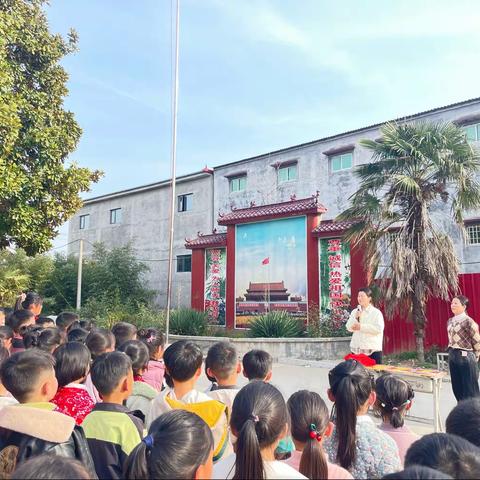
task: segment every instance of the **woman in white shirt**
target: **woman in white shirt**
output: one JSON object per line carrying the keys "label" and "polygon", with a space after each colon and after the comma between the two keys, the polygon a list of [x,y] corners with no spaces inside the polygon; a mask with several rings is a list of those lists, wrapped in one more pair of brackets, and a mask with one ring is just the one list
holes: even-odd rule
{"label": "woman in white shirt", "polygon": [[358,302],[358,307],[352,311],[346,325],[347,330],[353,333],[350,345],[352,353],[357,354],[364,354],[375,360],[377,364],[382,363],[383,334],[384,328],[384,320],[382,312],[372,305],[372,292],[370,288],[363,288],[359,290],[357,298]]}

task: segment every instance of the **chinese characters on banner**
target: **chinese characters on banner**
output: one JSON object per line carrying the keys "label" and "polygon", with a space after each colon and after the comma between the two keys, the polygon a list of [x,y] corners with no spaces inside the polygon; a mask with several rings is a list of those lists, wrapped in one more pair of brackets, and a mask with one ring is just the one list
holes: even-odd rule
{"label": "chinese characters on banner", "polygon": [[225,289],[226,283],[226,249],[223,248],[219,249],[206,249],[205,287],[205,311],[207,312],[210,324],[216,325],[225,326],[225,299],[226,293]]}
{"label": "chinese characters on banner", "polygon": [[351,291],[350,287],[351,283],[350,268],[350,250],[348,242],[343,242],[341,238],[320,239],[320,281],[321,303],[320,308],[322,313],[327,313],[340,314],[344,308],[348,306],[350,302]]}

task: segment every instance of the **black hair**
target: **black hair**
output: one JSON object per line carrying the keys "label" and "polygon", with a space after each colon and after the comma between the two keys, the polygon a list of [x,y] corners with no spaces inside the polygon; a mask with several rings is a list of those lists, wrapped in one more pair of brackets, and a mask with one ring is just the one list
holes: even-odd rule
{"label": "black hair", "polygon": [[182,382],[190,379],[194,376],[196,371],[201,367],[203,358],[202,352],[199,346],[193,342],[186,340],[181,340],[173,343],[165,350],[163,358],[166,370],[165,373],[165,379],[168,386],[173,388],[173,380]]}
{"label": "black hair", "polygon": [[342,362],[329,372],[329,377],[330,391],[335,399],[336,425],[336,429],[338,440],[338,448],[336,458],[336,462],[346,469],[350,468],[354,462],[356,457],[356,430],[357,414],[359,410],[365,403],[373,390],[373,381],[364,366],[359,362],[355,360],[348,360]]}
{"label": "black hair", "polygon": [[23,335],[27,327],[25,325],[32,320],[35,316],[31,310],[24,309],[22,310],[17,310],[6,319],[6,324],[13,329],[14,332],[18,334]]}
{"label": "black hair", "polygon": [[55,325],[55,320],[47,316],[39,316],[36,320],[36,325],[43,326],[48,323],[52,323],[54,327]]}
{"label": "black hair", "polygon": [[73,458],[49,454],[32,457],[25,461],[21,462],[9,478],[13,480],[54,480],[58,479],[87,480],[91,478],[91,475],[79,461]]}
{"label": "black hair", "polygon": [[433,480],[452,479],[452,477],[442,472],[433,469],[428,467],[417,465],[413,465],[408,467],[401,471],[389,474],[382,477],[383,479],[394,480]]}
{"label": "black hair", "polygon": [[0,346],[0,368],[4,361],[10,357],[10,353],[8,349],[2,346]]}
{"label": "black hair", "polygon": [[78,342],[69,342],[57,348],[53,355],[56,361],[55,368],[55,372],[58,382],[59,387],[62,387],[70,383],[83,378],[88,374],[91,358],[90,352],[86,346]]}
{"label": "black hair", "polygon": [[92,319],[81,319],[79,322],[79,327],[84,329],[88,331],[89,332],[96,327],[96,321]]}
{"label": "black hair", "polygon": [[243,366],[243,370],[246,376],[250,380],[258,379],[263,381],[265,378],[272,369],[272,365],[273,361],[271,355],[266,351],[257,349],[253,349],[244,355],[242,361]]}
{"label": "black hair", "polygon": [[5,326],[0,326],[0,345],[4,346],[5,341],[13,339],[14,335],[12,328],[7,325],[3,325]]}
{"label": "black hair", "polygon": [[282,395],[277,388],[270,384],[262,381],[252,381],[239,391],[234,400],[230,422],[233,433],[237,436],[236,449],[235,470],[234,479],[265,479],[263,461],[261,455],[261,450],[274,444],[285,433],[285,428],[288,423],[288,410]]}
{"label": "black hair", "polygon": [[116,349],[119,349],[124,342],[131,340],[133,340],[137,332],[136,326],[130,323],[124,322],[119,322],[112,327],[112,333],[114,334],[116,341]]}
{"label": "black hair", "polygon": [[480,398],[474,397],[461,401],[452,410],[449,414],[446,420],[446,432],[457,435],[467,440],[480,448]]}
{"label": "black hair", "polygon": [[372,289],[368,287],[363,287],[358,290],[358,293],[362,292],[366,294],[371,300],[373,296],[373,294]]}
{"label": "black hair", "polygon": [[433,433],[422,437],[411,445],[406,454],[405,459],[405,466],[420,465],[435,469],[447,474],[454,478],[471,479],[475,479],[480,478],[480,449],[460,436],[444,433]]}
{"label": "black hair", "polygon": [[37,305],[43,305],[43,299],[40,295],[35,292],[27,292],[23,301],[21,296],[19,296],[16,301],[14,308],[15,313],[16,312],[23,309],[28,311],[32,306]]}
{"label": "black hair", "polygon": [[31,349],[12,354],[3,364],[0,372],[3,386],[12,394],[15,399],[21,403],[26,401],[31,393],[37,382],[40,375],[46,371],[53,371],[55,364],[55,360],[51,354],[42,350],[36,349]]}
{"label": "black hair", "polygon": [[35,347],[45,351],[51,352],[51,350],[59,346],[63,343],[63,337],[59,329],[55,327],[44,328],[37,326],[26,331],[23,336],[23,341],[26,349]]}
{"label": "black hair", "polygon": [[329,424],[329,411],[324,401],[317,393],[305,390],[302,390],[295,393],[288,399],[287,403],[291,424],[291,436],[298,442],[305,444],[303,449],[299,467],[299,472],[308,478],[320,478],[324,479],[328,478],[328,466],[325,453],[318,438],[311,435],[311,431],[322,437]]}
{"label": "black hair", "polygon": [[468,297],[467,297],[463,295],[457,295],[452,298],[457,298],[462,305],[463,306],[466,308],[468,308],[470,302],[469,301]]}
{"label": "black hair", "polygon": [[414,391],[410,384],[404,380],[391,374],[387,373],[382,375],[376,380],[375,389],[377,396],[374,409],[382,418],[386,423],[387,421],[395,428],[401,428],[404,424],[404,415],[408,407],[411,403],[414,397]]}
{"label": "black hair", "polygon": [[213,438],[210,428],[198,415],[182,410],[172,410],[160,416],[151,424],[147,438],[151,439],[151,444],[147,446],[147,441],[141,441],[130,454],[125,463],[124,476],[130,480],[145,479],[169,479],[173,478],[194,479],[198,467],[206,463],[213,449]]}
{"label": "black hair", "polygon": [[79,320],[79,316],[77,313],[71,312],[61,312],[56,318],[56,326],[62,330],[64,332],[66,332],[73,323]]}
{"label": "black hair", "polygon": [[3,312],[5,318],[5,322],[6,322],[8,318],[14,311],[14,309],[9,307],[0,307],[0,311]]}
{"label": "black hair", "polygon": [[104,353],[109,349],[114,349],[115,345],[115,338],[112,332],[108,330],[104,329],[95,329],[89,333],[85,341],[85,345],[89,348],[93,360],[98,356]]}
{"label": "black hair", "polygon": [[147,367],[149,359],[149,354],[148,349],[142,341],[138,340],[129,340],[131,341],[124,342],[118,350],[128,355],[132,362],[132,368],[134,375],[139,375],[141,371]]}
{"label": "black hair", "polygon": [[131,360],[125,353],[117,351],[105,353],[96,358],[92,364],[91,373],[92,381],[95,387],[101,395],[107,395],[113,392],[118,386],[121,380],[126,376],[132,368]]}
{"label": "black hair", "polygon": [[205,361],[205,368],[210,368],[217,379],[224,380],[230,376],[236,369],[238,362],[238,356],[237,351],[234,345],[223,341],[213,344],[209,349]]}
{"label": "black hair", "polygon": [[165,343],[165,337],[163,333],[159,330],[155,328],[150,328],[146,329],[142,328],[137,331],[137,335],[138,339],[144,342],[148,348],[149,352],[150,359],[153,359],[154,355],[155,355],[159,348],[163,350]]}
{"label": "black hair", "polygon": [[68,342],[78,342],[84,344],[89,333],[88,331],[82,328],[77,328],[70,330],[67,335],[67,338]]}

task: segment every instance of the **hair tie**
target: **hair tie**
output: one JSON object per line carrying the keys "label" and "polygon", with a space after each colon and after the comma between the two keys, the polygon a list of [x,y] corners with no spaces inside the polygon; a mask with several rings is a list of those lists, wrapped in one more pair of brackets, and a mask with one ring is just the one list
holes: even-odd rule
{"label": "hair tie", "polygon": [[142,442],[146,444],[147,449],[151,450],[153,447],[154,443],[154,439],[152,435],[150,434],[148,435],[142,439]]}
{"label": "hair tie", "polygon": [[250,418],[254,423],[258,423],[259,422],[259,418],[258,415],[252,414],[250,417]]}
{"label": "hair tie", "polygon": [[147,343],[151,343],[157,338],[155,337],[157,336],[153,335],[149,337],[148,337],[146,341]]}
{"label": "hair tie", "polygon": [[319,442],[321,441],[322,437],[323,436],[319,433],[315,424],[310,424],[309,429],[309,436],[312,440],[315,439]]}

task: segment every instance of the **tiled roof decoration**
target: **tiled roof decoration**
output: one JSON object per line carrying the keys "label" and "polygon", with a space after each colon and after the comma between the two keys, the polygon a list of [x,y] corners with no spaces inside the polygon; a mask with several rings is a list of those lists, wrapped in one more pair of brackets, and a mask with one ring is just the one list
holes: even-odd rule
{"label": "tiled roof decoration", "polygon": [[218,225],[228,225],[240,223],[245,223],[257,219],[268,217],[276,217],[302,215],[312,213],[325,213],[327,210],[325,206],[318,202],[318,194],[309,198],[297,200],[295,199],[285,202],[274,204],[259,206],[251,206],[247,208],[239,209],[232,209],[232,212],[225,214],[219,214]]}
{"label": "tiled roof decoration", "polygon": [[227,244],[227,238],[226,233],[215,233],[204,235],[199,232],[197,238],[190,240],[186,239],[185,247],[188,249],[204,248],[211,247],[225,247]]}
{"label": "tiled roof decoration", "polygon": [[325,220],[320,223],[313,231],[313,233],[320,233],[337,232],[345,230],[349,228],[357,222],[353,221],[342,221],[336,222],[333,220]]}

